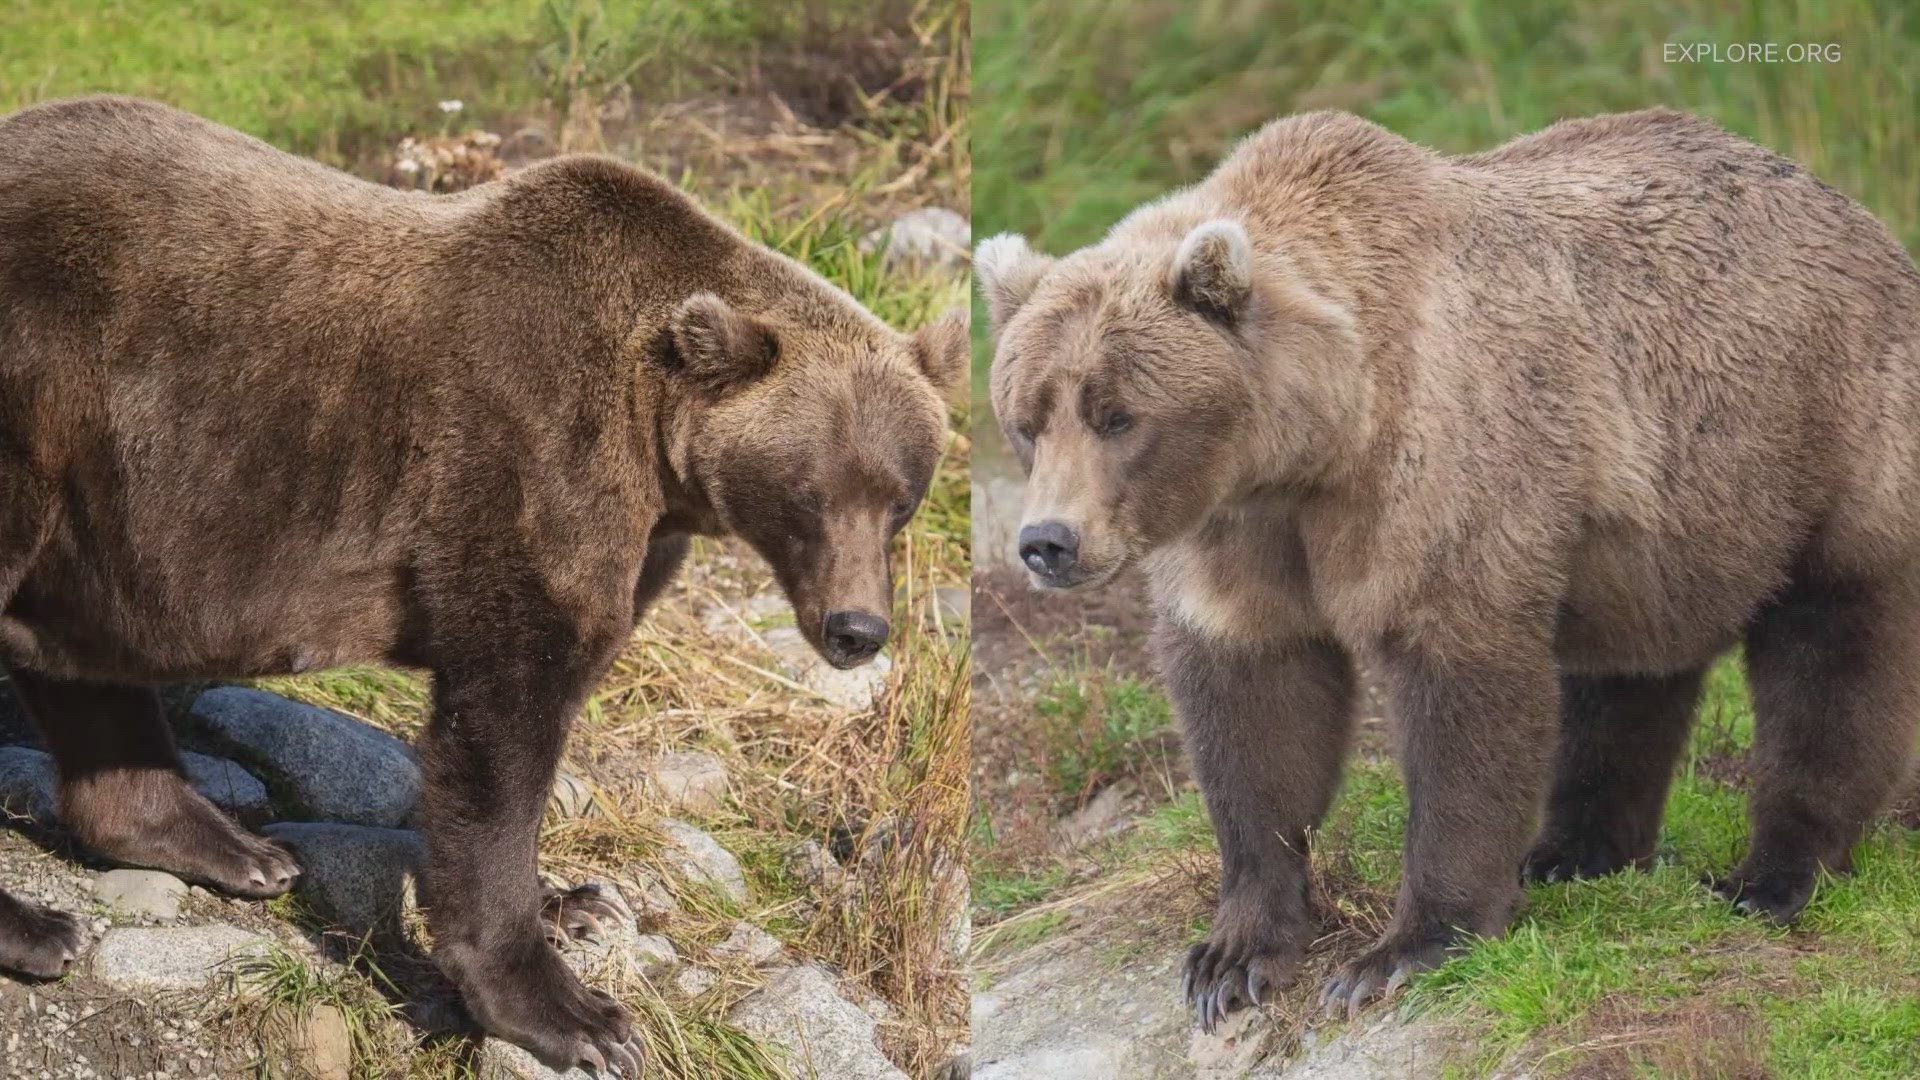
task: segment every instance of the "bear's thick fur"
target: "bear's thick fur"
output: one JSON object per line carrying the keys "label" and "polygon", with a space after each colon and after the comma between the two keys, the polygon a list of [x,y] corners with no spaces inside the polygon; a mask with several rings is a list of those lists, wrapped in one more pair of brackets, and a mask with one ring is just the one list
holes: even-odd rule
{"label": "bear's thick fur", "polygon": [[[373,660],[432,671],[435,715],[422,743],[434,947],[478,1022],[554,1064],[636,1065],[640,1043],[617,1004],[577,982],[544,938],[541,923],[593,898],[543,896],[535,875],[537,825],[571,718],[698,533],[742,535],[770,561],[814,647],[842,667],[869,660],[885,638],[892,601],[887,545],[923,497],[942,447],[945,388],[965,364],[964,324],[954,319],[904,337],[800,265],[742,238],[661,180],[610,159],[562,157],[452,197],[400,192],[365,183],[186,114],[135,99],[95,98],[42,105],[0,120],[0,654],[61,767],[63,816],[88,846],[118,861],[165,868],[245,896],[280,893],[298,871],[285,852],[239,829],[186,786],[150,684],[171,680],[297,672]],[[0,967],[57,976],[82,944],[72,919],[0,896]]]}
{"label": "bear's thick fur", "polygon": [[1803,908],[1822,869],[1837,869],[1906,768],[1920,714],[1920,279],[1910,258],[1866,210],[1787,160],[1692,116],[1654,111],[1566,122],[1484,154],[1448,160],[1353,116],[1318,112],[1277,121],[1245,141],[1206,181],[1134,212],[1098,244],[1055,261],[1010,236],[983,243],[975,261],[997,338],[992,401],[1031,478],[1020,556],[1041,586],[1073,587],[1140,563],[1156,596],[1158,653],[1223,850],[1221,894],[1210,940],[1192,951],[1187,985],[1203,1025],[1288,978],[1312,933],[1307,902],[1307,838],[1333,797],[1351,729],[1355,658],[1377,662],[1397,715],[1411,810],[1397,911],[1381,942],[1331,980],[1326,1000],[1352,1008],[1440,959],[1465,934],[1501,933],[1520,898],[1519,880],[1607,873],[1653,856],[1666,792],[1709,663],[1742,642],[1757,709],[1751,852],[1719,888],[1745,908],[1785,921]]}

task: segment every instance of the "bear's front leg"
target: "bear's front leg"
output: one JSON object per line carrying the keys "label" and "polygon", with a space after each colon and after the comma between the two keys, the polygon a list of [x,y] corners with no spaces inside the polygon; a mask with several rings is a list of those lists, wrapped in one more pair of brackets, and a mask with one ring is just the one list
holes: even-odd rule
{"label": "bear's front leg", "polygon": [[1521,898],[1517,870],[1536,829],[1546,789],[1557,718],[1558,683],[1552,659],[1544,644],[1531,648],[1487,634],[1491,645],[1472,658],[1442,657],[1417,648],[1388,649],[1382,659],[1400,730],[1400,759],[1410,802],[1401,887],[1388,929],[1376,946],[1338,971],[1322,993],[1325,1008],[1352,1013],[1374,997],[1391,993],[1416,973],[1438,966],[1466,936],[1494,936],[1504,932]]}
{"label": "bear's front leg", "polygon": [[475,647],[472,655],[435,664],[435,713],[421,749],[427,787],[423,804],[429,851],[429,917],[436,959],[459,990],[472,1017],[488,1033],[524,1047],[555,1070],[583,1066],[638,1076],[644,1047],[622,1007],[607,994],[582,985],[550,942],[543,909],[549,900],[536,871],[538,828],[572,716],[609,664],[630,621],[618,621],[618,633],[577,634],[557,612],[483,620],[489,634],[474,633],[462,642]]}
{"label": "bear's front leg", "polygon": [[1313,934],[1307,903],[1307,835],[1325,814],[1337,785],[1352,726],[1353,668],[1344,650],[1331,642],[1298,638],[1275,641],[1231,641],[1200,635],[1176,619],[1165,619],[1155,628],[1162,669],[1181,724],[1186,746],[1218,837],[1222,860],[1221,889],[1209,939],[1191,949],[1186,966],[1185,994],[1203,1030],[1210,1031],[1233,1010],[1289,983]]}

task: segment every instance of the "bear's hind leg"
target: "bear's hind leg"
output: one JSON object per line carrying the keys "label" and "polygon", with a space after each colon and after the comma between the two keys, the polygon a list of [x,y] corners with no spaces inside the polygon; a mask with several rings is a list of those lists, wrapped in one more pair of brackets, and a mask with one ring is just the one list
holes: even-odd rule
{"label": "bear's hind leg", "polygon": [[84,944],[84,935],[79,921],[70,914],[24,902],[0,889],[0,969],[39,979],[53,979],[62,976],[78,956]]}
{"label": "bear's hind leg", "polygon": [[235,895],[264,899],[287,891],[299,869],[285,849],[246,831],[187,784],[155,692],[147,689],[51,678],[31,671],[13,671],[13,682],[58,763],[62,817],[89,850],[116,863],[164,870]]}
{"label": "bear's hind leg", "polygon": [[1185,992],[1203,1030],[1211,1031],[1230,1011],[1290,982],[1313,934],[1308,907],[1307,834],[1324,816],[1337,786],[1352,727],[1353,672],[1349,658],[1339,646],[1322,640],[1246,643],[1205,638],[1169,619],[1156,629],[1165,679],[1179,716],[1187,749],[1217,834],[1222,860],[1221,888],[1209,940],[1192,948],[1186,965]]}
{"label": "bear's hind leg", "polygon": [[1910,762],[1920,701],[1920,596],[1891,582],[1830,584],[1801,580],[1771,603],[1748,631],[1746,661],[1755,707],[1753,831],[1747,856],[1734,874],[1715,889],[1745,910],[1783,924],[1795,918],[1811,898],[1821,870],[1847,871],[1852,850],[1871,818],[1884,807]]}
{"label": "bear's hind leg", "polygon": [[1561,723],[1554,779],[1544,828],[1523,866],[1523,879],[1534,883],[1603,876],[1630,866],[1645,867],[1650,861],[1657,843],[1667,792],[1690,729],[1704,675],[1704,668],[1665,676],[1563,676],[1561,680]]}

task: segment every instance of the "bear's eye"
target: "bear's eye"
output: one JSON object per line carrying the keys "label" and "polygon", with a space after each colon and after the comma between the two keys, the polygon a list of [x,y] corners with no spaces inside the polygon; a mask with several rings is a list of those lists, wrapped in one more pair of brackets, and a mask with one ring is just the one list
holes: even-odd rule
{"label": "bear's eye", "polygon": [[1132,427],[1133,419],[1129,413],[1121,410],[1113,410],[1101,419],[1095,429],[1097,434],[1103,436],[1116,436]]}
{"label": "bear's eye", "polygon": [[894,502],[890,507],[892,532],[897,532],[904,527],[911,518],[915,508],[914,501],[902,499]]}

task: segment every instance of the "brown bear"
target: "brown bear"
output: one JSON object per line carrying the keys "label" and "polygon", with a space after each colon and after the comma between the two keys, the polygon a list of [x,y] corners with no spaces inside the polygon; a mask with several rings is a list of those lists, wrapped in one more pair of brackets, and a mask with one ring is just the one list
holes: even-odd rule
{"label": "brown bear", "polygon": [[1521,880],[1602,874],[1651,860],[1667,791],[1708,665],[1741,643],[1757,711],[1750,854],[1718,887],[1741,907],[1784,922],[1806,905],[1821,870],[1837,870],[1904,770],[1920,716],[1920,274],[1869,212],[1784,158],[1686,114],[1651,111],[1562,123],[1484,154],[1447,159],[1353,116],[1325,112],[1279,120],[1246,140],[1205,181],[1135,211],[1098,244],[1055,260],[1006,235],[982,243],[975,262],[997,343],[990,390],[998,417],[1031,477],[1017,553],[1038,586],[1073,589],[1139,564],[1155,597],[1157,652],[1222,849],[1222,885],[1209,939],[1190,953],[1186,988],[1204,1027],[1289,978],[1310,939],[1307,841],[1334,794],[1351,731],[1356,659],[1372,661],[1390,698],[1411,807],[1399,901],[1382,940],[1330,980],[1323,1000],[1352,1009],[1438,962],[1467,935],[1498,935],[1517,908]]}
{"label": "brown bear", "polygon": [[[965,325],[956,317],[906,337],[797,263],[744,239],[659,178],[611,159],[562,157],[457,195],[435,196],[374,186],[165,106],[121,97],[44,104],[0,120],[0,656],[59,764],[62,814],[84,844],[113,861],[165,869],[246,897],[281,893],[298,871],[287,853],[239,828],[187,786],[151,686],[170,680],[293,673],[374,660],[432,673],[434,714],[421,746],[434,951],[480,1026],[555,1065],[638,1070],[641,1042],[619,1005],[573,977],[546,937],[541,918],[569,921],[603,902],[590,895],[544,896],[536,878],[536,830],[571,718],[699,534],[741,536],[770,562],[809,642],[838,667],[870,661],[889,633],[889,542],[921,502],[942,449],[944,402],[965,361]],[[0,895],[0,968],[57,977],[83,945],[74,919]]]}

